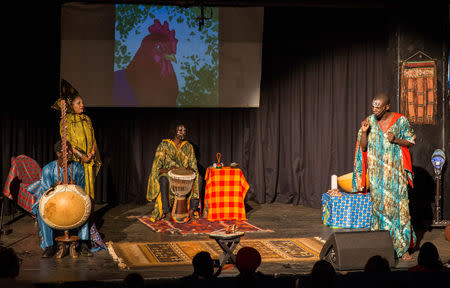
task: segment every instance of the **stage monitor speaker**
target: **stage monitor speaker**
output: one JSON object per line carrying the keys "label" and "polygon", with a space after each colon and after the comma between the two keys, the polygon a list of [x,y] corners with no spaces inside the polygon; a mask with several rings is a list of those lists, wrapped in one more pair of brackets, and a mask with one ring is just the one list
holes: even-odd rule
{"label": "stage monitor speaker", "polygon": [[332,234],[325,243],[320,253],[320,259],[325,260],[332,264],[336,270],[362,270],[370,257],[377,255],[379,255],[387,259],[391,267],[393,267],[395,263],[393,243],[389,233],[389,231],[340,231]]}

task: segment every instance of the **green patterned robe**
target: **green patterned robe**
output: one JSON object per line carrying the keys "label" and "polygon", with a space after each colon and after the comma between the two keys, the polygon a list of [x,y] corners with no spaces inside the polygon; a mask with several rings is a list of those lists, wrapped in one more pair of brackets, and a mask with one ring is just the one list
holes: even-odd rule
{"label": "green patterned robe", "polygon": [[[165,169],[169,170],[171,167],[184,168],[190,168],[195,171],[197,177],[195,178],[192,190],[188,197],[188,206],[191,198],[199,199],[198,172],[197,163],[193,147],[189,142],[185,141],[182,142],[178,151],[174,142],[169,139],[164,139],[157,148],[150,175],[148,180],[147,195],[147,201],[155,201],[155,205],[150,218],[154,221],[160,219],[163,213],[162,208],[159,180],[160,177],[168,177],[167,173],[160,174],[160,169]],[[174,195],[169,187],[169,198],[170,206],[172,206],[174,202]]]}
{"label": "green patterned robe", "polygon": [[[355,161],[354,163],[352,184],[354,192],[363,191],[368,185],[370,190],[372,205],[371,230],[388,230],[393,240],[394,248],[397,257],[400,257],[407,252],[408,248],[415,245],[416,239],[410,220],[408,193],[408,181],[412,186],[412,167],[408,148],[395,144],[390,143],[387,137],[387,132],[391,132],[399,139],[404,139],[415,144],[415,135],[406,118],[400,114],[396,113],[390,127],[384,133],[382,130],[375,116],[371,114],[368,118],[370,129],[367,140],[367,152],[363,152],[360,146],[360,142],[362,131],[359,129],[355,153]],[[369,183],[365,183],[365,173],[368,173]]]}

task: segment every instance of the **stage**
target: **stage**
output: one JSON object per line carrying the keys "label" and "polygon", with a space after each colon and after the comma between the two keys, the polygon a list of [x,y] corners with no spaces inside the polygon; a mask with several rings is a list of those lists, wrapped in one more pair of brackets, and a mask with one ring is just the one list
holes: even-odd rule
{"label": "stage", "polygon": [[[1,240],[5,246],[12,247],[23,261],[21,265],[18,280],[34,283],[48,283],[80,281],[120,281],[128,274],[132,272],[138,272],[147,279],[172,279],[188,275],[193,272],[191,265],[176,265],[154,266],[146,268],[132,268],[122,269],[106,249],[95,252],[92,258],[82,257],[73,260],[69,255],[61,259],[42,259],[38,236],[38,227],[33,218],[27,214],[16,214],[16,218],[12,222],[10,216],[5,216],[4,221],[13,232],[8,235],[3,235]],[[277,238],[299,238],[316,237],[326,240],[336,230],[321,224],[322,210],[318,209],[279,203],[265,204],[257,204],[249,201],[246,205],[248,222],[264,230],[273,230],[273,232],[246,233],[242,240]],[[207,235],[181,235],[155,232],[137,219],[142,216],[149,215],[152,208],[151,204],[140,205],[136,204],[123,204],[118,206],[96,205],[94,214],[97,227],[102,236],[105,243],[194,241],[209,240]],[[299,276],[309,274],[315,261],[301,261],[263,262],[258,270],[265,274],[277,276]],[[450,260],[450,246],[444,237],[444,229],[435,228],[428,231],[417,231],[418,238],[422,243],[429,241],[436,245],[440,254],[441,260],[445,263]],[[417,263],[417,251],[412,256],[412,260],[398,262],[393,270],[405,270]],[[237,275],[238,271],[232,267],[226,267],[219,277],[224,277]],[[341,275],[350,271],[340,271]]]}

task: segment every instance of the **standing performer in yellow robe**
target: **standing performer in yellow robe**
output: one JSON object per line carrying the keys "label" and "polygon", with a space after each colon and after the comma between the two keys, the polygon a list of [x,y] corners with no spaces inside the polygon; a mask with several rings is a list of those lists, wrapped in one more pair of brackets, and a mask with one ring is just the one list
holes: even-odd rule
{"label": "standing performer in yellow robe", "polygon": [[[73,153],[75,160],[79,162],[83,165],[85,172],[85,191],[93,200],[95,196],[94,187],[95,179],[100,169],[102,163],[96,142],[93,126],[90,118],[84,114],[84,107],[83,100],[77,91],[66,81],[62,78],[61,83],[60,99],[51,107],[59,110],[60,100],[65,98],[67,105],[66,125],[67,131],[67,139],[72,146]],[[62,127],[60,122],[60,131],[62,134]]]}
{"label": "standing performer in yellow robe", "polygon": [[163,219],[171,219],[171,207],[174,202],[174,196],[169,189],[168,174],[169,170],[180,167],[190,169],[195,172],[197,177],[195,178],[192,191],[189,195],[188,203],[190,203],[189,208],[189,214],[192,219],[193,213],[198,208],[199,202],[199,187],[201,187],[201,179],[198,172],[197,163],[193,146],[189,142],[184,140],[186,135],[186,128],[182,123],[176,126],[175,131],[171,131],[172,135],[171,139],[164,139],[157,148],[153,162],[151,173],[148,180],[147,197],[147,201],[156,201],[151,216],[152,221]]}

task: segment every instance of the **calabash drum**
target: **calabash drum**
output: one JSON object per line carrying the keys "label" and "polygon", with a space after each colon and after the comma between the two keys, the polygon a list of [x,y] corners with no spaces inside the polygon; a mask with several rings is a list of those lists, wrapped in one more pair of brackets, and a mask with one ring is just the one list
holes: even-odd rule
{"label": "calabash drum", "polygon": [[189,213],[188,212],[186,195],[191,191],[194,180],[196,176],[195,172],[184,168],[171,169],[168,173],[170,187],[172,192],[175,196],[175,201],[172,210],[172,215],[173,219],[177,222],[187,222]]}
{"label": "calabash drum", "polygon": [[39,211],[42,219],[46,224],[52,228],[60,230],[70,230],[78,227],[84,224],[87,220],[91,212],[91,200],[82,187],[72,184],[61,184],[52,189],[48,190],[41,198],[39,205]]}
{"label": "calabash drum", "polygon": [[[345,174],[337,178],[337,181],[340,187],[346,192],[351,193],[352,191],[352,180],[353,172],[352,172]],[[370,187],[368,186],[369,180],[368,175],[366,172],[366,187]]]}

